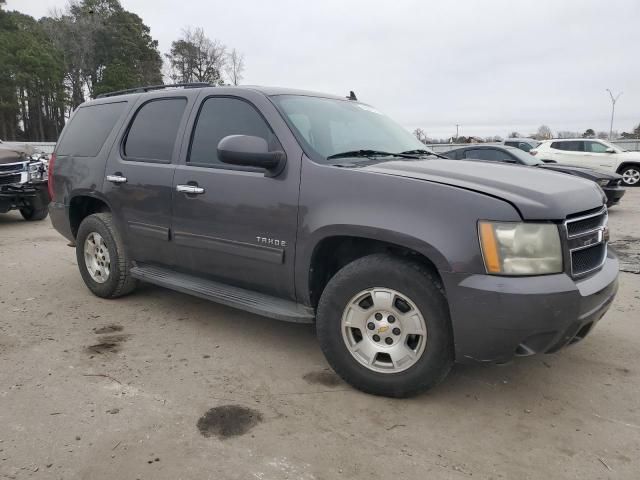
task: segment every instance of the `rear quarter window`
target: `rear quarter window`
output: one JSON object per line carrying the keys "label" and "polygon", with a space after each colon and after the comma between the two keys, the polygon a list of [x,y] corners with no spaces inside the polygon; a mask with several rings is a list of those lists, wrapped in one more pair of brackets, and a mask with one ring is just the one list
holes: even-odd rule
{"label": "rear quarter window", "polygon": [[97,156],[107,138],[124,111],[128,102],[116,102],[80,107],[65,130],[57,149],[57,155],[64,156],[93,157]]}

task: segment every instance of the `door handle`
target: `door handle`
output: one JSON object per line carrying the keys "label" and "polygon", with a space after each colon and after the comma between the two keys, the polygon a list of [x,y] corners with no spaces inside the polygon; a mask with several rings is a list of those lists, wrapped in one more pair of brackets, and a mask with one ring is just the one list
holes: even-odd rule
{"label": "door handle", "polygon": [[108,181],[116,184],[125,183],[127,182],[127,178],[123,176],[119,175],[107,175],[106,179]]}
{"label": "door handle", "polygon": [[202,194],[205,192],[204,188],[193,185],[177,185],[176,187],[176,191],[178,192],[190,194]]}

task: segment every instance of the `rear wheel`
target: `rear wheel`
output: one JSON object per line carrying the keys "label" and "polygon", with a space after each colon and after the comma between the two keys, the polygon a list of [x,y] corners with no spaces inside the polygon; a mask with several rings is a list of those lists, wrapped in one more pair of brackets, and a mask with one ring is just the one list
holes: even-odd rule
{"label": "rear wheel", "polygon": [[453,342],[447,304],[438,282],[430,271],[419,264],[384,254],[375,254],[357,260],[344,267],[329,282],[320,299],[317,315],[317,332],[321,347],[329,363],[343,379],[358,389],[374,394],[395,397],[405,397],[434,386],[446,377],[453,363]]}
{"label": "rear wheel", "polygon": [[111,213],[98,213],[86,217],[80,225],[76,239],[76,256],[80,272],[86,285],[95,295],[105,298],[114,298],[125,295],[133,291],[137,283],[131,276],[129,271],[130,261],[118,232],[113,223]]}
{"label": "rear wheel", "polygon": [[620,172],[622,176],[622,181],[625,186],[636,186],[640,185],[640,166],[635,165],[631,165],[623,168]]}
{"label": "rear wheel", "polygon": [[45,219],[48,215],[48,211],[47,207],[36,209],[33,207],[30,206],[20,209],[20,212],[24,220],[29,221],[39,221]]}

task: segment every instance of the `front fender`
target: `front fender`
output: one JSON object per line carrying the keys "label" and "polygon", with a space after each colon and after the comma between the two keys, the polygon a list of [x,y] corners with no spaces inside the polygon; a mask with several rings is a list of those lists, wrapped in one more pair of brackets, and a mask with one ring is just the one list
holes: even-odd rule
{"label": "front fender", "polygon": [[442,272],[485,273],[477,233],[477,223],[479,219],[510,221],[522,220],[515,208],[503,200],[476,192],[444,184],[368,171],[357,168],[343,168],[315,163],[305,157],[303,161],[295,268],[296,295],[300,302],[309,303],[309,272],[315,248],[326,238],[336,236],[359,237],[386,242],[410,249],[425,256]]}

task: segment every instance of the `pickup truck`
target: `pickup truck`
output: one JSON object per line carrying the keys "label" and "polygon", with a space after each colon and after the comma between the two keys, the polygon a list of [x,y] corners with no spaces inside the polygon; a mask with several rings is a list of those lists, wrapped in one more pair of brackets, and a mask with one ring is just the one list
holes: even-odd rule
{"label": "pickup truck", "polygon": [[52,225],[75,245],[79,271],[89,290],[101,298],[115,298],[132,292],[140,280],[280,320],[315,323],[320,347],[334,370],[356,388],[378,395],[403,397],[432,387],[445,378],[454,362],[506,362],[515,357],[553,352],[583,339],[608,310],[617,291],[618,261],[608,248],[607,211],[603,192],[594,182],[536,169],[523,176],[522,166],[442,159],[377,109],[356,99],[288,89],[260,87],[216,87],[190,85],[147,87],[105,95],[80,106],[65,127],[49,167]]}
{"label": "pickup truck", "polygon": [[43,156],[36,153],[23,146],[0,142],[0,213],[6,213],[12,210],[19,210],[23,218],[28,221],[36,221],[43,220],[48,214],[48,208],[49,198],[47,188],[47,161]]}

